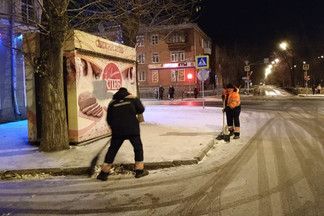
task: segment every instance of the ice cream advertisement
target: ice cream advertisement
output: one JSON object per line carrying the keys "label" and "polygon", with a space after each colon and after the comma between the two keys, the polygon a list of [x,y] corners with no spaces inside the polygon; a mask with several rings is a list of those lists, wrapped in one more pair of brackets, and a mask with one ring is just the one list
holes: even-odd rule
{"label": "ice cream advertisement", "polygon": [[98,56],[82,52],[76,51],[71,53],[66,53],[67,88],[68,104],[69,134],[71,142],[80,142],[105,135],[109,134],[109,129],[106,120],[107,110],[108,104],[112,98],[113,94],[121,87],[126,87],[131,93],[136,94],[135,65],[128,62],[118,61],[105,57]]}
{"label": "ice cream advertisement", "polygon": [[[114,93],[121,87],[126,87],[130,93],[136,95],[136,75],[135,66],[136,56],[135,49],[100,38],[90,34],[75,30],[70,32],[65,43],[64,62],[63,66],[66,86],[69,138],[71,143],[77,143],[93,139],[98,137],[105,136],[110,133],[106,120],[108,105],[112,98]],[[27,119],[34,123],[37,116],[33,104],[28,111],[33,118]],[[30,141],[36,139],[37,128],[34,125],[30,130],[32,131]],[[35,90],[32,90],[28,100],[34,104],[35,96]],[[29,70],[30,76],[33,76],[33,71]]]}

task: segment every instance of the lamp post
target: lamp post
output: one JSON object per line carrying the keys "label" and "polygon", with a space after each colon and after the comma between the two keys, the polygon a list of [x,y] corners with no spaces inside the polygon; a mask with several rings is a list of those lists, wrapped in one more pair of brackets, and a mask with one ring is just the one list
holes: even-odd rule
{"label": "lamp post", "polygon": [[308,75],[309,65],[310,64],[306,64],[305,60],[303,63],[304,77],[306,90],[306,94],[307,96],[308,84],[308,80],[310,79]]}
{"label": "lamp post", "polygon": [[247,64],[244,66],[244,71],[246,71],[246,80],[245,81],[247,94],[249,95],[249,84],[250,80],[249,79],[250,65],[248,65],[248,61],[244,62]]}

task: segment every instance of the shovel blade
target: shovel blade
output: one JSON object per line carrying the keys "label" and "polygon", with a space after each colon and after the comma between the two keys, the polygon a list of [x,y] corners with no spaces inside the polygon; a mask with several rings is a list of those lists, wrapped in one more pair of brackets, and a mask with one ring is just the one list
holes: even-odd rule
{"label": "shovel blade", "polygon": [[223,135],[224,137],[224,141],[226,142],[230,142],[230,135]]}
{"label": "shovel blade", "polygon": [[223,140],[224,139],[224,135],[223,134],[219,134],[216,138],[216,140]]}

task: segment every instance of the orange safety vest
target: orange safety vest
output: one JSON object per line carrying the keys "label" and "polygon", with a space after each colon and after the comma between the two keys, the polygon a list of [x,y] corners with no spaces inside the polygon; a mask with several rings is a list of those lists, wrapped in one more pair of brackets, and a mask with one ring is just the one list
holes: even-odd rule
{"label": "orange safety vest", "polygon": [[[239,89],[235,87],[233,87],[237,90],[236,91],[232,90],[234,91],[227,91],[227,89],[224,89],[222,93],[222,96],[223,100],[227,101],[226,107],[227,106],[228,106],[232,109],[233,109],[238,106],[240,105],[240,100]],[[227,97],[229,98],[226,98]]]}

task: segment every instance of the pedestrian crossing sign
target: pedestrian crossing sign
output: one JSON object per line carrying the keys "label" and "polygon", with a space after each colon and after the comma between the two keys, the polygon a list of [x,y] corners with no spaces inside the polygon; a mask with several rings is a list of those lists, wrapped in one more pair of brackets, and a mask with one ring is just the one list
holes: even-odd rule
{"label": "pedestrian crossing sign", "polygon": [[196,68],[199,69],[209,68],[209,57],[208,55],[204,55],[202,56],[196,56]]}

